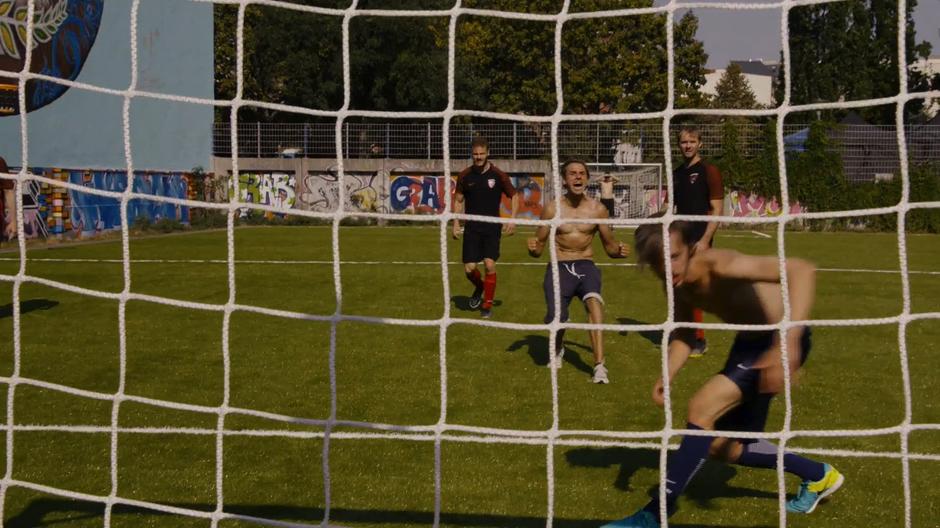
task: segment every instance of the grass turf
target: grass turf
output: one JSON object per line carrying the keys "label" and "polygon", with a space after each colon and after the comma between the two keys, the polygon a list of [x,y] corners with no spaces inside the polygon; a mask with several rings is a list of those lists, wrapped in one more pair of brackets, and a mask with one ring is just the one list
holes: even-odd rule
{"label": "grass turf", "polygon": [[[549,459],[554,467],[554,527],[589,527],[626,515],[646,502],[659,477],[659,451],[621,446],[555,446],[449,441],[441,443],[441,527],[533,527],[546,525]],[[451,425],[541,431],[552,427],[552,386],[547,361],[548,332],[489,328],[465,323],[478,315],[463,309],[470,290],[459,264],[450,264],[450,308],[455,321],[446,330],[446,422]],[[336,416],[338,420],[421,426],[437,424],[442,412],[439,326],[402,326],[344,320],[336,325]],[[802,384],[793,389],[792,429],[871,429],[898,426],[906,417],[897,324],[817,328]],[[229,406],[323,421],[330,416],[330,323],[235,311],[230,318]],[[22,284],[20,377],[105,394],[114,394],[120,385],[119,301],[78,294],[31,282]],[[133,300],[127,304],[124,394],[210,408],[224,403],[223,313]],[[118,409],[121,428],[175,428],[179,433],[121,432],[117,444],[117,497],[207,512],[217,509],[215,434],[184,434],[184,430],[213,432],[219,415],[125,400]],[[341,526],[431,526],[434,521],[435,443],[426,439],[329,438],[330,523]],[[438,227],[340,229],[342,314],[433,320],[445,315]],[[586,331],[570,330],[565,367],[558,371],[558,427],[563,430],[656,431],[664,426],[664,413],[650,402],[649,391],[660,371],[659,332],[605,332],[611,386],[588,384],[591,360]],[[282,521],[320,524],[327,508],[322,438],[231,434],[222,442],[224,512]],[[239,228],[235,233],[235,303],[326,316],[336,311],[330,228]],[[862,273],[851,269],[899,270],[897,243],[893,234],[788,232],[786,253],[811,259],[820,267],[815,319],[896,317],[904,306],[900,274]],[[224,231],[131,240],[131,292],[219,305],[229,299]],[[14,480],[101,497],[111,493],[110,432],[70,432],[36,429],[15,431],[12,456]],[[708,463],[693,481],[671,526],[778,526],[776,472]],[[897,457],[823,456],[847,476],[846,486],[809,517],[788,516],[790,526],[898,525],[904,514],[902,462]],[[26,274],[93,290],[117,293],[124,287],[120,242],[30,250]],[[503,241],[494,321],[539,324],[544,313],[541,284],[544,265],[524,254],[524,232]],[[12,398],[15,425],[111,426],[112,402],[21,383]],[[13,485],[5,491],[4,526],[102,526],[105,505]],[[660,323],[666,319],[666,302],[654,277],[631,266],[602,267],[607,323]],[[940,320],[910,322],[906,334],[912,396],[911,417],[914,424],[940,424],[940,386],[936,381]],[[684,426],[685,402],[699,384],[721,367],[732,333],[709,331],[710,354],[687,365],[674,384],[673,426]],[[940,461],[911,460],[912,526],[940,526]],[[901,434],[796,437],[790,446],[887,453],[901,450]],[[211,521],[118,504],[111,513],[111,526],[209,527]],[[940,237],[915,234],[907,238],[910,271],[940,271]],[[224,419],[228,431],[322,432],[322,428],[235,413]],[[940,274],[910,275],[912,312],[940,312]],[[774,254],[778,242],[743,231],[720,232],[717,244],[755,254]],[[0,375],[9,376],[14,370],[12,306],[0,307]],[[912,432],[909,451],[940,456],[940,430]],[[782,428],[785,402],[778,397],[767,430]],[[6,253],[0,272],[15,275],[18,255]],[[459,262],[459,243],[448,240],[448,260]],[[0,296],[12,299],[12,283],[0,281]],[[258,526],[246,521],[224,520],[220,527]],[[575,300],[572,321],[587,320]],[[351,425],[336,428],[343,432],[376,432]],[[796,490],[797,480],[787,476],[788,491]],[[6,402],[10,384],[2,384],[0,394]],[[615,232],[631,243],[629,228]]]}

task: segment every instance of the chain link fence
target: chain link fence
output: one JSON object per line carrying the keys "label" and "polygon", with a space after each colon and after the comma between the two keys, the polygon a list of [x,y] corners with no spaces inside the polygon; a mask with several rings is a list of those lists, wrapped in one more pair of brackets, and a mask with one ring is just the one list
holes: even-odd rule
{"label": "chain link fence", "polygon": [[[238,123],[238,152],[241,157],[291,157],[336,158],[338,140],[345,158],[439,159],[443,157],[443,126],[438,123],[362,123],[346,122],[338,139],[335,125],[330,123]],[[566,122],[559,125],[559,151],[562,158],[576,157],[597,163],[662,163],[664,159],[662,125],[657,122]],[[471,140],[478,135],[488,138],[491,157],[499,159],[543,159],[551,156],[551,126],[546,123],[513,123],[469,124],[451,123],[449,132],[450,154],[453,159],[469,159]],[[861,125],[840,125],[832,134],[834,150],[840,153],[846,178],[851,181],[869,181],[899,171],[899,157],[895,126]],[[940,125],[908,125],[905,131],[910,162],[914,164],[940,161]],[[739,154],[745,158],[757,155],[762,149],[765,136],[763,124],[741,123],[736,128]],[[717,157],[722,153],[723,124],[710,123],[696,125],[702,134],[704,157]],[[231,136],[230,123],[214,124],[213,136],[214,156],[231,157]],[[785,124],[784,129],[787,151],[800,152],[806,137],[807,125]],[[679,156],[675,135],[681,125],[673,125],[672,144],[673,160]]]}

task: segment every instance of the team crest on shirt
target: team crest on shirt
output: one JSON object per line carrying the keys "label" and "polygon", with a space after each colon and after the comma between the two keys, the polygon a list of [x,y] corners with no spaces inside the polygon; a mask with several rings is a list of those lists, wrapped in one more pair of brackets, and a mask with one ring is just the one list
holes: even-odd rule
{"label": "team crest on shirt", "polygon": [[496,180],[494,179],[488,179],[487,182],[490,189],[491,187],[491,189],[495,187]]}
{"label": "team crest on shirt", "polygon": [[699,173],[695,172],[696,173],[691,173],[689,176],[690,183],[695,183],[699,175]]}

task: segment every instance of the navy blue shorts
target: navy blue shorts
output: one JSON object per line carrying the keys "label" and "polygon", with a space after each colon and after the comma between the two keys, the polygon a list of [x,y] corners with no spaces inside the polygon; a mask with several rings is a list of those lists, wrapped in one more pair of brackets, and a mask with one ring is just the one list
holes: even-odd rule
{"label": "navy blue shorts", "polygon": [[462,257],[463,263],[477,263],[487,259],[498,260],[500,255],[501,227],[499,224],[490,224],[478,227],[468,224],[463,233],[463,238]]}
{"label": "navy blue shorts", "polygon": [[[571,301],[574,297],[578,297],[583,302],[592,297],[597,298],[602,304],[601,289],[601,275],[600,271],[592,260],[584,259],[573,261],[558,261],[561,313],[560,321],[564,322],[568,320],[569,313],[568,308]],[[547,308],[547,312],[544,321],[547,325],[554,319],[554,297],[552,279],[551,262],[546,267],[543,284]]]}
{"label": "navy blue shorts", "polygon": [[[771,331],[755,334],[749,334],[744,338],[740,332],[736,337],[724,367],[719,373],[727,377],[739,387],[743,395],[741,404],[724,415],[715,424],[716,429],[721,430],[759,432],[764,430],[773,394],[760,393],[759,388],[760,370],[753,368],[753,364],[767,351],[772,347],[776,333]],[[800,365],[805,363],[811,348],[811,329],[805,326],[801,340],[802,355]]]}

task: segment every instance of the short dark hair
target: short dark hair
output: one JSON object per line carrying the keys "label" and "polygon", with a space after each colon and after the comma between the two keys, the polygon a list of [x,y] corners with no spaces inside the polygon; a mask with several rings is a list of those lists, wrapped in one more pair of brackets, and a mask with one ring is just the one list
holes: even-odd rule
{"label": "short dark hair", "polygon": [[590,169],[585,161],[576,158],[572,158],[567,160],[562,164],[561,169],[561,174],[563,179],[568,167],[573,164],[579,164],[583,166],[589,179],[590,177]]}
{"label": "short dark hair", "polygon": [[696,125],[688,124],[681,127],[677,137],[680,138],[683,133],[685,133],[693,136],[701,142],[701,132]]}
{"label": "short dark hair", "polygon": [[471,145],[471,149],[478,147],[482,147],[489,151],[488,143],[487,139],[482,136],[476,136],[472,141]]}
{"label": "short dark hair", "polygon": [[[661,224],[643,224],[638,227],[634,234],[634,243],[638,264],[642,266],[648,265],[657,269],[664,268],[663,255],[663,240]],[[669,226],[669,233],[679,232],[683,243],[689,246],[693,243],[695,234],[694,224],[686,221],[673,221]],[[661,218],[665,214],[661,212],[650,216],[649,218]]]}

